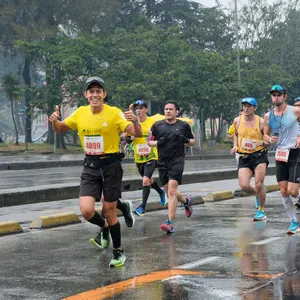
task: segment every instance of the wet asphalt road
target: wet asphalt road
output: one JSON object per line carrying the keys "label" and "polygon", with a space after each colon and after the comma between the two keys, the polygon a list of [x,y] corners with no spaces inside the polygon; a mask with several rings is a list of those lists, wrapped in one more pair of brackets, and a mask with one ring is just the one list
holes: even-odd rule
{"label": "wet asphalt road", "polygon": [[[79,224],[44,230],[37,230],[26,233],[0,238],[0,300],[15,299],[59,299],[96,289],[97,290],[73,299],[151,299],[155,300],[164,299],[206,299],[300,299],[300,277],[297,271],[300,266],[300,255],[299,250],[300,236],[287,236],[285,232],[290,223],[283,208],[279,192],[267,195],[267,222],[252,223],[252,218],[255,213],[253,197],[228,200],[194,207],[194,214],[190,219],[186,218],[182,208],[178,208],[174,235],[167,235],[159,230],[159,225],[166,220],[166,211],[152,212],[137,220],[135,226],[131,229],[126,228],[122,218],[123,245],[127,258],[124,267],[113,269],[108,267],[111,256],[111,249],[103,250],[94,248],[88,243],[88,239],[95,235],[97,229],[86,222]],[[186,271],[202,272],[194,275],[183,275]],[[141,275],[162,271],[147,277]],[[98,293],[96,298],[92,298],[93,293]]]}
{"label": "wet asphalt road", "polygon": [[[1,183],[0,190],[19,188],[23,187],[46,186],[53,184],[58,184],[79,182],[79,178],[82,171],[82,167],[59,167],[55,168],[39,169],[20,170],[0,171],[0,177]],[[234,158],[230,159],[199,160],[187,160],[185,163],[185,173],[189,172],[204,171],[211,170],[216,171],[236,168],[236,162]],[[123,164],[124,174],[124,178],[128,179],[139,176],[135,163]],[[274,165],[274,157],[270,157],[270,164]]]}

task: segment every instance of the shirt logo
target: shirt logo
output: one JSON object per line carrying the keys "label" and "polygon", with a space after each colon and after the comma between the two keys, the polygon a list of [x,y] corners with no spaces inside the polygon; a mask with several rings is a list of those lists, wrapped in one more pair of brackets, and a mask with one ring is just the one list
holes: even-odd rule
{"label": "shirt logo", "polygon": [[104,122],[102,126],[105,127],[107,127],[108,126],[106,122]]}

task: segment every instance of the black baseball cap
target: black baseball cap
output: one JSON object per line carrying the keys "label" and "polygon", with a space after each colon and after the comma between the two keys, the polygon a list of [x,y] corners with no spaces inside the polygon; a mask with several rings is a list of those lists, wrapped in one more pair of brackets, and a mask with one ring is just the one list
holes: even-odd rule
{"label": "black baseball cap", "polygon": [[145,108],[149,108],[148,107],[147,101],[146,103],[144,100],[138,100],[134,103],[134,107],[133,105],[134,109],[136,106],[144,106]]}
{"label": "black baseball cap", "polygon": [[104,90],[104,80],[100,77],[95,76],[88,78],[86,81],[85,86],[85,90],[88,90],[89,86],[94,83],[95,83],[99,84]]}

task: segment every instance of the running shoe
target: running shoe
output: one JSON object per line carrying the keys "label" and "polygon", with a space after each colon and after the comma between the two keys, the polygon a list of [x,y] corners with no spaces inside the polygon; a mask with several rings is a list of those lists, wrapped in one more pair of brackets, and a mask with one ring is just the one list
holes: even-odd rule
{"label": "running shoe", "polygon": [[167,233],[172,233],[174,232],[173,223],[171,220],[168,220],[160,226],[161,230],[166,232]]}
{"label": "running shoe", "polygon": [[104,228],[99,232],[98,232],[96,237],[95,238],[91,238],[89,241],[92,245],[97,247],[101,249],[106,248],[108,248],[110,244],[109,229],[110,228]]}
{"label": "running shoe", "polygon": [[135,218],[132,211],[132,205],[131,201],[127,200],[126,200],[122,203],[127,206],[125,212],[124,210],[123,215],[125,220],[126,226],[130,228],[133,227],[133,226],[135,222]]}
{"label": "running shoe", "polygon": [[261,221],[266,219],[267,217],[265,213],[266,212],[261,211],[263,210],[258,210],[256,214],[253,219],[253,221]]}
{"label": "running shoe", "polygon": [[109,266],[112,267],[119,267],[123,266],[126,260],[126,256],[124,254],[123,248],[122,250],[113,250],[113,257],[110,262]]}
{"label": "running shoe", "polygon": [[193,211],[192,208],[192,198],[191,196],[187,196],[185,197],[187,201],[184,205],[185,211],[186,216],[189,217],[191,216]]}
{"label": "running shoe", "polygon": [[255,206],[258,211],[260,205],[259,200],[259,199],[257,196],[255,199]]}
{"label": "running shoe", "polygon": [[287,234],[294,234],[300,232],[299,225],[299,223],[294,221],[292,221],[288,230],[287,229]]}
{"label": "running shoe", "polygon": [[300,207],[300,200],[299,198],[295,204],[296,207],[299,211]]}
{"label": "running shoe", "polygon": [[137,208],[134,212],[136,215],[140,216],[144,216],[145,212],[144,208],[143,208],[140,206],[138,207]]}
{"label": "running shoe", "polygon": [[162,194],[160,196],[160,202],[161,206],[164,206],[167,202],[167,198],[166,193],[163,187],[160,189],[162,190]]}

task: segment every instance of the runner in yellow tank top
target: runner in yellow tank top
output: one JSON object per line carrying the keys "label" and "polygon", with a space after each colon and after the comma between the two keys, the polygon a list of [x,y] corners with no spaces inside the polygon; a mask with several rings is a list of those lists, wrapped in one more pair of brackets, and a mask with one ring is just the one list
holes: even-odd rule
{"label": "runner in yellow tank top", "polygon": [[[234,120],[235,131],[234,140],[234,146],[231,150],[232,155],[238,152],[240,155],[238,165],[238,176],[240,188],[244,191],[252,194],[256,196],[256,204],[257,212],[253,220],[256,221],[261,221],[267,218],[264,209],[266,194],[264,187],[264,180],[266,173],[266,169],[268,165],[267,149],[263,139],[263,130],[264,126],[263,119],[256,115],[255,114],[257,102],[254,98],[244,98],[242,100],[243,114]],[[250,186],[250,181],[253,174],[255,177],[255,187]]]}

